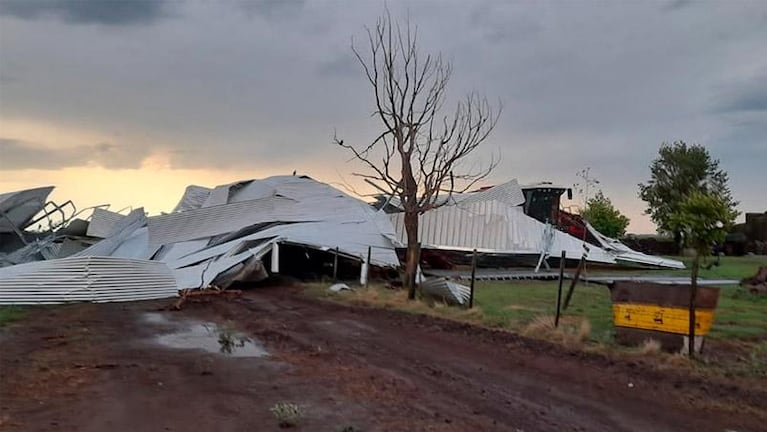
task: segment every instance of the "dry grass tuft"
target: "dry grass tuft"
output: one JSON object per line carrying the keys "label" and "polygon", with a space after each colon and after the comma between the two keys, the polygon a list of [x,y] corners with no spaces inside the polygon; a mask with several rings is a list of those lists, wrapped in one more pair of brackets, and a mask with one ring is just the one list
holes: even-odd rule
{"label": "dry grass tuft", "polygon": [[691,367],[691,360],[686,355],[679,353],[664,356],[661,368],[670,368],[674,369],[679,368],[687,368]]}
{"label": "dry grass tuft", "polygon": [[645,356],[655,356],[661,353],[661,348],[662,348],[661,344],[658,340],[652,339],[647,339],[637,348],[637,354]]}
{"label": "dry grass tuft", "polygon": [[515,304],[511,304],[503,308],[504,310],[511,311],[524,311],[539,312],[543,311],[543,309],[535,307],[531,307],[522,305]]}
{"label": "dry grass tuft", "polygon": [[534,318],[528,325],[523,328],[522,333],[524,336],[544,339],[561,344],[568,348],[582,348],[583,344],[590,339],[591,331],[591,325],[588,319],[579,317],[560,317],[559,327],[555,327],[555,319],[553,316],[545,315]]}

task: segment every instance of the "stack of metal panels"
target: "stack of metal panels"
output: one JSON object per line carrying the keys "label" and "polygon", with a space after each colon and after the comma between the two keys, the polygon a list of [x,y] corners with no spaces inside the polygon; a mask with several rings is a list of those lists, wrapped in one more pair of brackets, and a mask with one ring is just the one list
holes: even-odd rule
{"label": "stack of metal panels", "polygon": [[85,256],[33,262],[4,268],[0,268],[0,304],[49,304],[84,301],[91,302],[116,302],[167,298],[176,296],[178,292],[176,281],[170,269],[163,263],[150,261],[111,257]]}

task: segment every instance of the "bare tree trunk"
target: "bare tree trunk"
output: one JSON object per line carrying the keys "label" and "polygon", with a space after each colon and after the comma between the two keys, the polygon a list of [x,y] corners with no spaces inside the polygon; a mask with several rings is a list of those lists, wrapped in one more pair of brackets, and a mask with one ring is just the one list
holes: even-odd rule
{"label": "bare tree trunk", "polygon": [[674,247],[673,248],[675,255],[679,256],[683,255],[684,250],[684,246],[682,244],[682,236],[680,232],[676,231],[673,234]]}
{"label": "bare tree trunk", "polygon": [[366,145],[347,144],[334,135],[334,142],[349,151],[367,167],[368,172],[354,174],[379,184],[382,190],[398,195],[405,215],[404,220],[407,237],[407,248],[404,283],[410,299],[415,299],[416,280],[420,250],[418,235],[419,215],[447,203],[452,194],[468,191],[477,182],[487,177],[498,162],[494,157],[486,167],[464,164],[465,159],[480,146],[494,129],[499,118],[501,106],[496,112],[486,99],[473,92],[457,103],[453,113],[442,112],[446,99],[446,88],[452,73],[452,65],[439,54],[421,54],[417,45],[417,28],[407,20],[403,23],[393,21],[387,7],[373,28],[367,28],[369,55],[365,55],[352,44],[352,50],[360,64],[375,96],[375,108],[373,115],[381,121],[381,131],[373,141]]}
{"label": "bare tree trunk", "polygon": [[697,283],[700,261],[700,255],[696,250],[696,253],[692,263],[691,280],[691,285],[689,305],[689,326],[688,343],[689,341],[688,353],[689,357],[693,357],[694,352],[696,320],[695,313],[695,301],[697,293]]}
{"label": "bare tree trunk", "polygon": [[405,213],[404,222],[407,235],[407,244],[406,261],[404,285],[408,291],[408,299],[415,299],[416,287],[416,276],[417,272],[419,255],[420,255],[418,237],[418,213]]}

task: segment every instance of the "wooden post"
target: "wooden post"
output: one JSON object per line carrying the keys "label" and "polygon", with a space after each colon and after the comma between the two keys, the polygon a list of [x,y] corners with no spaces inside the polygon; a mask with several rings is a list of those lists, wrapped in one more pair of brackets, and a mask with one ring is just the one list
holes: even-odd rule
{"label": "wooden post", "polygon": [[697,250],[692,264],[691,283],[689,305],[689,319],[688,348],[688,354],[691,359],[694,355],[695,343],[695,330],[696,326],[695,307],[695,302],[697,291],[697,282],[699,266],[699,254]]}
{"label": "wooden post", "polygon": [[333,273],[333,279],[334,283],[337,282],[338,278],[338,263],[339,249],[340,248],[336,247],[334,252]]}
{"label": "wooden post", "polygon": [[563,307],[563,310],[568,308],[575,287],[579,280],[581,272],[585,264],[585,256],[583,256],[576,270],[576,272],[570,285],[569,289],[567,293]]}
{"label": "wooden post", "polygon": [[474,293],[475,285],[475,278],[477,263],[477,251],[475,248],[473,251],[472,264],[471,277],[470,288],[469,309],[473,308]]}
{"label": "wooden post", "polygon": [[367,287],[369,282],[370,271],[371,253],[371,248],[369,245],[367,253],[366,268],[365,287]]}
{"label": "wooden post", "polygon": [[556,308],[555,323],[555,327],[558,327],[561,311],[561,303],[562,289],[564,277],[564,271],[566,259],[566,251],[562,249],[561,255],[560,262],[559,283],[558,288]]}

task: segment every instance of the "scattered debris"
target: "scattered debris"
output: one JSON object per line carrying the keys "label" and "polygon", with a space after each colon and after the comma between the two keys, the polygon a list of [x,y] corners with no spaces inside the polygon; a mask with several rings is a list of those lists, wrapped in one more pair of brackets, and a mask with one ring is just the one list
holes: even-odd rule
{"label": "scattered debris", "polygon": [[190,289],[181,290],[179,294],[179,299],[175,301],[170,308],[174,310],[181,310],[182,306],[188,301],[197,300],[212,296],[240,296],[243,292],[240,290],[235,290],[229,289],[225,290],[213,285],[211,288],[194,290]]}
{"label": "scattered debris", "polygon": [[270,410],[278,421],[279,428],[289,428],[297,426],[303,416],[303,414],[299,406],[292,403],[280,402],[270,409]]}
{"label": "scattered debris", "polygon": [[[18,237],[18,248],[3,256],[3,261],[12,264],[1,272],[2,283],[20,283],[24,292],[0,284],[0,302],[55,303],[70,301],[102,301],[173,297],[181,290],[206,288],[212,286],[226,289],[239,282],[262,281],[271,275],[304,267],[313,260],[328,260],[348,266],[350,262],[365,269],[363,263],[378,267],[397,267],[399,263],[395,250],[398,245],[392,225],[386,216],[362,201],[306,176],[276,176],[265,179],[236,182],[211,189],[189,186],[173,213],[147,217],[141,207],[124,215],[101,208],[94,209],[87,226],[81,224],[78,231],[86,241],[75,243],[52,228],[48,232],[38,233],[33,244],[29,240],[30,234],[21,231],[38,219],[31,218],[46,207],[45,199],[53,187],[0,195],[0,209],[9,235]],[[114,263],[129,262],[136,268],[133,273],[117,264],[112,271],[126,274],[108,280],[97,280],[88,272],[89,262],[101,262],[96,257],[110,257]],[[173,275],[149,294],[146,287],[157,272]],[[37,271],[46,271],[46,289],[34,285]],[[77,295],[59,293],[72,289],[71,271],[78,274]],[[95,260],[59,261],[62,250],[80,259],[91,257]],[[101,292],[86,294],[90,286],[100,286]],[[12,265],[28,261],[39,261],[28,267]],[[46,214],[60,210],[60,205]]]}
{"label": "scattered debris", "polygon": [[353,289],[346,284],[344,283],[337,283],[332,285],[328,288],[328,289],[333,292],[339,292],[343,290],[353,291],[351,290]]}
{"label": "scattered debris", "polygon": [[444,278],[437,277],[424,280],[420,285],[421,294],[426,297],[433,298],[444,301],[449,304],[463,305],[468,303],[470,296],[470,288],[466,286],[448,280]]}
{"label": "scattered debris", "polygon": [[760,294],[767,295],[767,266],[762,266],[757,270],[756,274],[752,277],[743,279],[741,282],[741,286],[748,290],[750,292],[756,294]]}
{"label": "scattered debris", "polygon": [[[515,179],[506,183],[477,192],[451,195],[442,206],[424,213],[419,220],[419,239],[426,250],[469,252],[475,249],[486,254],[496,256],[526,256],[535,257],[538,263],[548,265],[546,261],[550,256],[558,256],[562,250],[566,251],[566,258],[572,260],[580,259],[587,245],[586,261],[607,264],[615,264],[623,262],[679,269],[684,269],[684,264],[680,261],[647,255],[633,250],[617,240],[609,238],[598,232],[579,216],[559,210],[559,197],[567,188],[544,183],[520,187]],[[404,243],[406,239],[404,215],[395,196],[385,207],[395,227],[399,240]]]}
{"label": "scattered debris", "polygon": [[[358,272],[363,281],[371,269],[396,269],[400,264],[396,250],[404,245],[404,224],[397,197],[386,197],[381,210],[328,185],[304,176],[292,175],[236,182],[211,188],[189,185],[172,213],[148,217],[141,207],[127,213],[109,211],[107,205],[78,210],[70,200],[61,205],[47,200],[53,186],[0,194],[0,297],[0,303],[56,303],[72,301],[122,301],[183,295],[175,307],[180,307],[190,297],[189,289],[217,288],[201,295],[208,295],[244,282],[258,282],[279,273],[309,278],[330,275],[348,280],[351,272]],[[476,248],[489,256],[532,256],[540,267],[554,253],[565,250],[567,258],[607,263],[630,262],[682,269],[681,262],[641,254],[601,234],[576,216],[559,209],[559,196],[567,189],[546,183],[521,187],[514,180],[479,192],[448,195],[440,207],[421,215],[421,239],[424,249],[465,252]],[[461,305],[468,302],[469,288],[438,277],[422,283],[423,294]],[[99,271],[110,279],[97,279]],[[573,230],[584,233],[580,238],[573,235]],[[350,289],[336,285],[331,290]]]}

